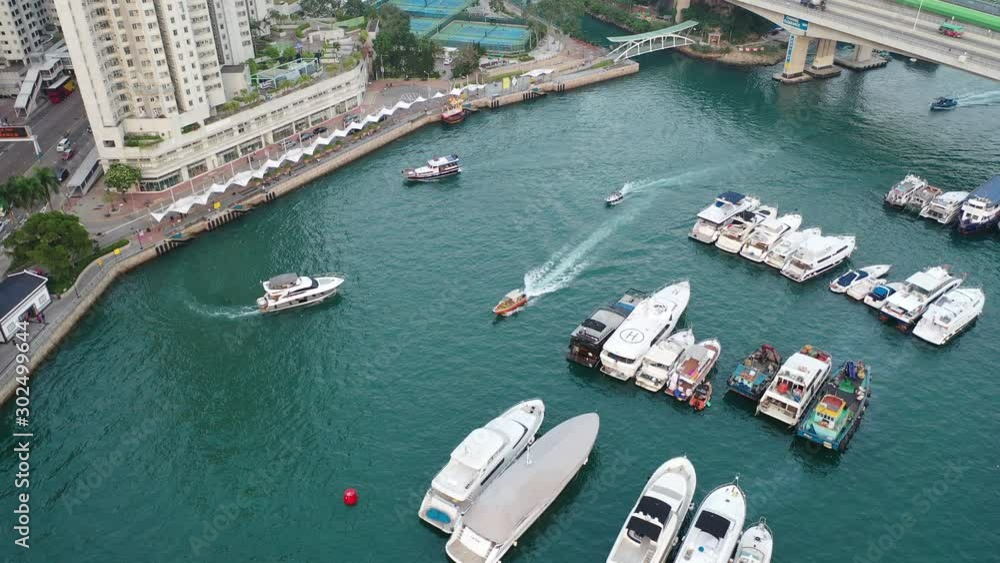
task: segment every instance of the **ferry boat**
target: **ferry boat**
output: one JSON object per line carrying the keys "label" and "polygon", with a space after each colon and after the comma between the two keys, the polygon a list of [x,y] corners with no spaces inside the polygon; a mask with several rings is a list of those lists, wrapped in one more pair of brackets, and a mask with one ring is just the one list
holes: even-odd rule
{"label": "ferry boat", "polygon": [[528,298],[525,292],[521,289],[517,289],[511,291],[503,297],[499,303],[493,309],[493,314],[500,316],[510,316],[526,306]]}
{"label": "ferry boat", "polygon": [[671,373],[666,392],[677,400],[686,402],[691,398],[696,387],[705,379],[716,363],[721,352],[721,346],[718,340],[710,339],[698,343],[688,348]]}
{"label": "ferry boat", "polygon": [[544,405],[540,398],[519,403],[485,425],[472,431],[452,452],[448,463],[433,479],[417,513],[421,519],[444,532],[451,533],[458,518],[473,504],[480,494],[520,456],[534,439],[544,419]]}
{"label": "ferry boat", "polygon": [[637,372],[635,380],[636,385],[651,392],[660,392],[668,380],[671,372],[686,350],[695,344],[695,338],[692,330],[683,330],[665,338],[661,338],[643,357],[641,369]]}
{"label": "ferry boat", "polygon": [[438,157],[428,161],[425,166],[414,168],[405,169],[402,173],[405,179],[412,182],[423,182],[434,181],[462,173],[459,155],[453,154],[451,155]]}
{"label": "ferry boat", "polygon": [[777,207],[764,206],[752,211],[746,211],[739,214],[728,224],[724,227],[715,245],[719,249],[732,254],[739,253],[758,225],[769,219],[777,218]]}
{"label": "ferry boat", "polygon": [[969,197],[962,205],[958,226],[958,230],[960,234],[968,235],[982,233],[996,226],[1000,220],[1000,175],[994,177],[972,192]]}
{"label": "ferry boat", "polygon": [[782,359],[779,353],[769,344],[765,344],[744,359],[736,368],[727,381],[728,390],[748,398],[754,401],[758,401],[777,373],[782,363]]}
{"label": "ferry boat", "polygon": [[313,277],[302,276],[292,273],[277,276],[261,283],[266,293],[257,300],[258,309],[265,313],[279,311],[298,307],[315,305],[334,295],[345,280],[337,274],[323,274]]}
{"label": "ferry boat", "polygon": [[674,563],[728,563],[736,547],[746,516],[746,497],[737,481],[718,487],[711,492],[700,505],[674,559]]}
{"label": "ferry boat", "polygon": [[659,467],[651,476],[621,529],[605,563],[664,563],[670,550],[674,546],[681,527],[687,514],[691,509],[696,486],[696,473],[694,467],[686,457],[678,457],[669,460]]}
{"label": "ferry boat", "polygon": [[866,305],[880,311],[889,298],[904,287],[905,284],[901,282],[889,282],[875,285],[868,294],[864,297],[863,301]]}
{"label": "ferry boat", "polygon": [[591,368],[596,367],[600,361],[600,355],[606,342],[615,331],[642,300],[648,297],[646,293],[631,289],[613,304],[598,308],[580,325],[571,333],[567,360]]}
{"label": "ferry boat", "polygon": [[891,265],[873,265],[866,267],[849,271],[839,276],[831,282],[829,287],[832,292],[842,294],[847,292],[856,285],[863,283],[867,280],[879,279],[883,276],[891,269]]}
{"label": "ferry boat", "polygon": [[944,345],[970,325],[982,312],[985,301],[985,294],[982,289],[972,288],[958,288],[950,291],[929,306],[924,314],[913,330],[914,335],[932,344],[939,345]]}
{"label": "ferry boat", "polygon": [[879,314],[880,320],[894,322],[900,330],[909,331],[924,313],[929,305],[939,297],[962,284],[963,279],[952,276],[948,270],[948,266],[935,266],[916,273],[906,279],[904,286],[887,299]]}
{"label": "ferry boat", "polygon": [[729,190],[718,195],[713,204],[698,213],[696,222],[689,234],[691,238],[707,244],[714,244],[718,238],[724,226],[730,222],[735,216],[744,211],[753,211],[761,204],[757,199]]}
{"label": "ferry boat", "polygon": [[837,373],[825,383],[813,404],[811,411],[797,426],[796,435],[821,445],[825,448],[842,452],[846,449],[858,427],[869,403],[871,387],[871,369],[862,362],[846,361]]}
{"label": "ferry boat", "polygon": [[690,296],[690,282],[684,281],[659,290],[651,297],[639,304],[619,327],[605,345],[601,353],[601,371],[614,378],[626,381],[632,378],[641,366],[641,360],[661,335],[668,334],[673,330],[687,306]]}
{"label": "ferry boat", "polygon": [[822,236],[822,230],[817,227],[792,232],[779,239],[778,242],[771,247],[764,259],[764,263],[780,270],[786,263],[789,257],[805,244],[809,240],[813,238]]}
{"label": "ferry boat", "polygon": [[934,111],[945,111],[954,110],[959,105],[956,99],[949,97],[939,97],[930,103],[930,109]]}
{"label": "ferry boat", "polygon": [[781,270],[782,275],[799,283],[817,277],[835,267],[848,258],[853,253],[856,243],[855,236],[822,236],[810,239],[790,257]]}
{"label": "ferry boat", "polygon": [[588,413],[568,420],[544,434],[509,468],[492,483],[459,521],[445,548],[450,559],[457,563],[499,563],[501,559],[552,503],[587,461],[599,431],[599,416],[595,413]]}
{"label": "ferry boat", "polygon": [[782,366],[774,379],[765,391],[756,409],[756,414],[764,414],[794,427],[805,414],[812,398],[828,377],[831,369],[832,357],[827,353],[806,345],[797,353],[792,355]]}
{"label": "ferry boat", "polygon": [[737,547],[734,563],[771,563],[773,551],[773,535],[766,523],[766,519],[762,517],[758,523],[744,531]]}
{"label": "ferry boat", "polygon": [[957,220],[963,204],[971,193],[967,191],[952,191],[940,194],[924,207],[920,213],[920,217],[933,220],[943,225],[949,225]]}
{"label": "ferry boat", "polygon": [[757,226],[747,242],[740,251],[740,255],[749,260],[759,263],[764,261],[766,256],[782,237],[797,230],[803,221],[801,215],[795,214],[787,214],[777,218],[771,218],[767,219]]}
{"label": "ferry boat", "polygon": [[885,203],[890,206],[904,208],[909,201],[912,195],[918,190],[928,185],[927,181],[917,175],[908,174],[899,182],[892,187],[885,197]]}
{"label": "ferry boat", "polygon": [[926,185],[912,193],[904,208],[919,213],[935,198],[943,193],[941,189],[930,185]]}

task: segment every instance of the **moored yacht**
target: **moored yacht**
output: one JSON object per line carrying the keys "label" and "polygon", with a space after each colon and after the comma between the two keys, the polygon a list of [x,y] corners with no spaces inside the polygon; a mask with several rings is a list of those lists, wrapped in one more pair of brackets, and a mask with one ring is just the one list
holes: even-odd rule
{"label": "moored yacht", "polygon": [[885,203],[888,205],[901,208],[905,207],[914,193],[918,190],[928,185],[925,179],[915,175],[908,174],[899,182],[892,187],[885,197]]}
{"label": "moored yacht", "polygon": [[755,413],[767,415],[794,427],[804,415],[817,390],[824,384],[830,372],[832,359],[829,354],[806,345],[797,353],[788,358],[764,393]]}
{"label": "moored yacht", "polygon": [[652,392],[659,392],[668,381],[670,373],[687,349],[695,344],[695,340],[693,330],[684,330],[659,340],[643,357],[641,369],[637,372],[635,381],[636,385]]}
{"label": "moored yacht", "polygon": [[747,242],[740,251],[740,255],[747,259],[758,263],[763,261],[770,250],[784,236],[797,230],[803,221],[801,215],[795,214],[787,214],[777,218],[769,218],[757,226]]}
{"label": "moored yacht", "polygon": [[929,305],[940,296],[962,284],[963,280],[950,274],[947,266],[935,266],[916,273],[906,279],[904,286],[887,299],[879,314],[880,320],[894,322],[899,329],[906,331],[910,330],[924,313]]}
{"label": "moored yacht", "polygon": [[854,236],[823,236],[810,239],[792,255],[782,268],[781,273],[786,277],[800,283],[818,276],[828,271],[850,257],[855,248],[856,240]]}
{"label": "moored yacht", "polygon": [[451,533],[459,516],[471,506],[482,492],[518,458],[533,440],[543,421],[544,415],[544,404],[539,398],[517,404],[484,426],[473,431],[452,452],[448,463],[435,477],[421,504],[418,514],[424,521],[447,533]]}
{"label": "moored yacht", "polygon": [[971,193],[967,191],[951,191],[942,194],[936,197],[921,210],[920,217],[933,220],[943,225],[948,225],[956,221],[961,210],[962,205]]}
{"label": "moored yacht", "polygon": [[715,488],[701,503],[674,559],[674,563],[728,563],[736,547],[746,516],[746,496],[737,482]]}
{"label": "moored yacht", "polygon": [[869,403],[871,390],[871,369],[862,362],[846,361],[836,374],[827,381],[817,394],[809,412],[799,423],[796,430],[796,435],[833,450],[844,451],[859,426]]}
{"label": "moored yacht", "polygon": [[696,387],[703,382],[716,363],[721,352],[721,346],[718,340],[710,339],[698,343],[688,348],[672,370],[666,392],[680,401],[689,401]]}
{"label": "moored yacht", "polygon": [[592,368],[600,362],[600,355],[606,342],[615,331],[641,301],[649,295],[632,288],[614,304],[601,307],[593,312],[584,322],[575,329],[571,335],[567,360]]}
{"label": "moored yacht", "polygon": [[886,278],[881,276],[877,277],[873,276],[868,276],[863,279],[852,283],[846,291],[846,295],[857,301],[863,301],[868,294],[876,287],[887,282]]}
{"label": "moored yacht", "polygon": [[836,293],[845,293],[858,284],[870,279],[878,279],[885,275],[890,269],[892,265],[874,265],[855,270],[851,270],[839,276],[829,284],[830,290]]}
{"label": "moored yacht", "polygon": [[773,536],[763,517],[759,522],[744,531],[737,547],[734,563],[771,563],[773,551]]}
{"label": "moored yacht", "polygon": [[445,548],[448,556],[457,563],[498,563],[524,532],[540,517],[587,461],[599,431],[599,416],[595,413],[588,413],[568,420],[544,434],[509,468],[492,483],[459,521]]}
{"label": "moored yacht", "polygon": [[764,259],[764,263],[780,270],[785,264],[790,257],[810,239],[822,236],[822,230],[817,227],[792,232],[786,235],[779,240],[770,249]]}
{"label": "moored yacht", "polygon": [[935,198],[944,193],[941,189],[930,185],[926,185],[921,188],[913,192],[910,197],[905,206],[906,209],[911,211],[920,212]]}
{"label": "moored yacht", "polygon": [[277,276],[261,283],[266,293],[257,300],[258,309],[262,312],[274,312],[298,307],[315,305],[334,295],[345,280],[337,274],[323,274],[313,277],[302,276],[292,273]]}
{"label": "moored yacht", "polygon": [[730,191],[719,194],[716,198],[714,203],[700,212],[689,236],[701,242],[711,244],[717,240],[723,227],[731,221],[735,216],[744,211],[752,211],[758,207],[760,203],[758,199],[735,192]]}
{"label": "moored yacht", "polygon": [[997,225],[1000,220],[1000,175],[994,177],[972,192],[967,200],[963,203],[959,217],[958,230],[960,234],[975,234],[984,232]]}
{"label": "moored yacht", "polygon": [[453,154],[446,156],[438,157],[427,161],[426,165],[416,168],[404,169],[402,173],[406,180],[414,182],[424,182],[433,181],[458,174],[462,172],[458,155]]}
{"label": "moored yacht", "polygon": [[777,218],[777,208],[768,206],[762,206],[753,211],[746,211],[739,214],[728,224],[724,227],[715,245],[721,250],[731,253],[739,253],[758,225],[769,219]]}
{"label": "moored yacht", "polygon": [[951,290],[929,306],[924,314],[913,330],[914,335],[930,343],[937,345],[943,345],[960,333],[982,313],[985,301],[985,293],[979,288],[959,288]]}
{"label": "moored yacht", "polygon": [[690,286],[688,280],[663,288],[638,305],[607,341],[600,355],[602,372],[615,378],[627,381],[632,378],[641,366],[641,359],[662,334],[670,334],[687,306],[690,296]]}
{"label": "moored yacht", "polygon": [[667,461],[656,470],[650,478],[624,524],[607,559],[607,563],[663,563],[675,543],[685,518],[692,505],[692,500],[696,486],[696,474],[693,465],[684,457],[677,457]]}
{"label": "moored yacht", "polygon": [[880,283],[874,286],[868,294],[863,297],[863,302],[870,307],[879,310],[884,306],[889,298],[906,285],[902,282],[889,282],[887,283]]}

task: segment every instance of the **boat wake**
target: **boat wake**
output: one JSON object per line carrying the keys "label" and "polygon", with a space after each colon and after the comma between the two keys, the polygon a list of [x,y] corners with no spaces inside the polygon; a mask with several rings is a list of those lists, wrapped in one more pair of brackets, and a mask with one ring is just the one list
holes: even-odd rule
{"label": "boat wake", "polygon": [[645,180],[631,181],[627,182],[618,190],[622,195],[637,194],[647,190],[669,185],[678,178],[675,176],[653,180]]}
{"label": "boat wake", "polygon": [[532,299],[557,291],[569,285],[589,264],[588,258],[594,248],[609,236],[622,224],[629,218],[623,215],[596,230],[588,237],[576,246],[568,246],[562,249],[543,265],[528,272],[524,277],[524,291],[528,298],[530,304]]}
{"label": "boat wake", "polygon": [[214,318],[229,319],[239,319],[254,316],[260,314],[256,306],[248,305],[247,306],[231,307],[222,306],[212,307],[205,306],[197,307],[191,306],[192,310],[202,315]]}
{"label": "boat wake", "polygon": [[993,91],[975,94],[965,94],[954,97],[959,105],[967,107],[973,106],[993,106],[1000,105],[1000,90]]}

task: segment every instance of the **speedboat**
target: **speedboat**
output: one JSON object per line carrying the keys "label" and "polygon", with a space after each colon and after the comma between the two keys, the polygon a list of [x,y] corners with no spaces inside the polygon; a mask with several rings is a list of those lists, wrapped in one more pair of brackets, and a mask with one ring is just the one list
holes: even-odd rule
{"label": "speedboat", "polygon": [[402,173],[405,179],[412,182],[423,182],[434,181],[461,173],[460,160],[458,155],[453,154],[446,156],[438,157],[427,161],[426,165],[416,168],[404,169]]}
{"label": "speedboat", "polygon": [[879,320],[895,322],[898,329],[905,331],[912,329],[931,303],[947,292],[961,285],[964,279],[949,275],[948,266],[935,266],[916,273],[906,279],[904,286],[887,299],[885,305],[880,309]]}
{"label": "speedboat", "polygon": [[722,228],[732,220],[735,216],[744,211],[754,211],[760,204],[758,199],[735,192],[730,191],[719,194],[713,204],[701,211],[697,216],[697,220],[690,233],[690,237],[703,243],[712,244],[719,238]]}
{"label": "speedboat", "polygon": [[855,285],[860,283],[868,279],[878,279],[886,274],[890,269],[892,265],[874,265],[863,268],[846,272],[830,283],[830,290],[835,293],[845,293]]}
{"label": "speedboat", "polygon": [[673,563],[728,563],[736,547],[746,516],[746,496],[736,481],[716,488],[706,497],[699,507],[679,549]]}
{"label": "speedboat", "polygon": [[664,563],[670,549],[674,546],[681,527],[687,514],[691,509],[696,486],[696,473],[694,467],[686,457],[678,457],[667,461],[652,474],[624,524],[608,556],[607,563]]}
{"label": "speedboat", "polygon": [[608,206],[616,206],[624,200],[624,195],[622,191],[616,191],[607,197],[605,201]]}
{"label": "speedboat", "polygon": [[773,534],[766,524],[766,520],[762,517],[758,523],[748,528],[743,533],[737,547],[734,563],[771,563],[773,551]]}
{"label": "speedboat", "polygon": [[821,228],[815,227],[792,232],[783,237],[775,244],[771,248],[764,259],[764,263],[780,270],[785,264],[790,256],[796,252],[804,244],[809,240],[813,238],[822,236]]}
{"label": "speedboat", "polygon": [[641,301],[649,296],[635,289],[631,289],[613,304],[601,307],[596,310],[580,325],[575,329],[571,335],[567,360],[592,368],[597,366],[600,361],[600,354],[605,344],[614,332]]}
{"label": "speedboat", "polygon": [[850,257],[856,246],[856,240],[854,236],[822,236],[810,239],[790,257],[781,270],[782,274],[792,280],[801,283],[825,273]]}
{"label": "speedboat", "polygon": [[865,296],[863,300],[865,304],[877,310],[881,310],[889,298],[904,287],[905,284],[901,282],[891,282],[887,283],[882,283],[877,285]]}
{"label": "speedboat", "polygon": [[960,333],[982,313],[985,301],[985,294],[982,289],[972,288],[960,288],[951,290],[929,306],[924,314],[913,330],[914,335],[930,343],[937,345],[944,345],[955,336]]}
{"label": "speedboat", "polygon": [[713,390],[712,384],[710,381],[704,380],[696,386],[692,395],[689,401],[689,405],[693,408],[698,411],[704,410],[710,403]]}
{"label": "speedboat", "polygon": [[768,206],[764,206],[752,211],[746,211],[739,214],[728,224],[724,228],[715,244],[718,249],[734,254],[739,253],[757,226],[766,220],[777,218],[777,208]]}
{"label": "speedboat", "polygon": [[509,468],[490,485],[468,511],[461,517],[445,547],[447,555],[455,563],[499,563],[501,559],[552,503],[586,462],[591,452],[599,430],[599,417],[595,412],[578,416],[564,422],[543,435]]}
{"label": "speedboat", "polygon": [[764,393],[756,409],[756,414],[764,414],[794,427],[804,415],[816,392],[823,385],[830,373],[832,360],[830,355],[807,344],[797,353],[788,358]]}
{"label": "speedboat", "polygon": [[264,313],[284,310],[298,307],[315,305],[334,295],[345,280],[337,274],[323,274],[313,277],[302,276],[292,273],[277,276],[261,283],[265,291],[265,295],[257,299],[257,305],[259,310]]}
{"label": "speedboat", "polygon": [[972,192],[969,197],[962,205],[958,226],[959,233],[965,235],[982,233],[996,226],[1000,220],[1000,175],[994,177]]}
{"label": "speedboat", "polygon": [[641,360],[661,335],[668,334],[673,330],[687,306],[690,296],[690,285],[687,280],[663,288],[637,306],[606,343],[600,355],[602,372],[614,378],[626,381],[632,378],[642,365]]}
{"label": "speedboat", "polygon": [[763,261],[770,250],[782,237],[797,230],[803,221],[801,215],[795,214],[787,214],[777,218],[768,218],[756,227],[747,242],[740,251],[740,255],[749,260],[759,263]]}
{"label": "speedboat", "polygon": [[920,217],[933,220],[944,225],[948,225],[954,222],[958,218],[962,205],[971,193],[967,191],[950,191],[937,196],[921,210]]}
{"label": "speedboat", "polygon": [[662,339],[652,346],[643,358],[641,368],[637,374],[635,381],[636,385],[652,392],[659,392],[667,382],[671,372],[685,351],[695,343],[693,330],[684,330]]}
{"label": "speedboat", "polygon": [[935,198],[943,193],[942,189],[929,185],[925,186],[913,192],[905,206],[906,209],[911,211],[920,212]]}
{"label": "speedboat", "polygon": [[797,426],[796,435],[832,450],[843,452],[859,426],[870,400],[871,384],[871,369],[862,362],[846,361],[836,374],[825,383],[818,394],[810,413]]}
{"label": "speedboat", "polygon": [[736,368],[727,381],[728,389],[738,394],[757,402],[780,368],[782,361],[780,354],[769,344],[765,344],[744,359]]}
{"label": "speedboat", "polygon": [[666,393],[681,401],[689,401],[695,389],[706,377],[717,361],[721,351],[721,346],[718,340],[710,339],[698,343],[688,348],[671,373],[667,388]]}
{"label": "speedboat", "polygon": [[908,174],[899,182],[892,187],[885,197],[885,203],[888,205],[901,208],[905,207],[912,195],[919,189],[928,185],[925,179],[915,175]]}
{"label": "speedboat", "polygon": [[528,297],[522,289],[516,289],[506,294],[503,298],[493,309],[494,314],[502,316],[508,316],[514,314],[525,306],[528,301]]}
{"label": "speedboat", "polygon": [[949,97],[939,97],[932,101],[929,106],[932,111],[946,111],[955,109],[959,105],[956,99]]}
{"label": "speedboat", "polygon": [[519,403],[485,425],[472,431],[452,452],[448,463],[434,478],[421,504],[418,514],[424,521],[447,533],[451,533],[459,517],[472,505],[482,492],[520,456],[534,439],[543,421],[544,415],[544,405],[540,398]]}

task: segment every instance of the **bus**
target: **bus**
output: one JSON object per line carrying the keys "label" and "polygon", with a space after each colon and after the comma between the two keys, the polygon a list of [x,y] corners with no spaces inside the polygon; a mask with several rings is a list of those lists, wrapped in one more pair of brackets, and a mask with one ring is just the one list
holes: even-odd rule
{"label": "bus", "polygon": [[964,30],[962,26],[948,22],[944,22],[939,26],[938,32],[944,35],[951,37],[958,38],[962,37]]}

